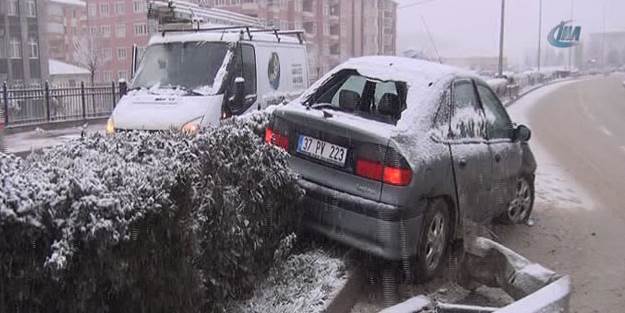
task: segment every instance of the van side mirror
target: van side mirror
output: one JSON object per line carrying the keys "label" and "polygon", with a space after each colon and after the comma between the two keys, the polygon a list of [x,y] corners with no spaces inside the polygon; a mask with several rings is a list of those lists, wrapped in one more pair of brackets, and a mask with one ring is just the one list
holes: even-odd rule
{"label": "van side mirror", "polygon": [[231,95],[226,103],[231,113],[236,115],[241,113],[244,111],[245,103],[245,79],[242,77],[236,77],[234,81],[233,89]]}
{"label": "van side mirror", "polygon": [[526,142],[530,140],[531,136],[531,131],[527,126],[523,125],[518,125],[513,131],[513,141],[517,141]]}

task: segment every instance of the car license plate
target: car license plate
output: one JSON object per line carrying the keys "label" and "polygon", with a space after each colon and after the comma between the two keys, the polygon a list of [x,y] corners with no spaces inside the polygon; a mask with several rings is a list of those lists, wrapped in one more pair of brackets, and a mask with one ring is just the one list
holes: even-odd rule
{"label": "car license plate", "polygon": [[328,142],[316,139],[308,136],[300,135],[298,141],[297,152],[335,165],[344,166],[347,155],[347,148],[332,144]]}

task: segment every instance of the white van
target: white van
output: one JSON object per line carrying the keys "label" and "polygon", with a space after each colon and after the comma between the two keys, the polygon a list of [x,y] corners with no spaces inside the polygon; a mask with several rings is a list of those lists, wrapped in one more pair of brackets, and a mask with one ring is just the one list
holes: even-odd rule
{"label": "white van", "polygon": [[105,128],[109,134],[119,130],[156,130],[177,129],[194,133],[201,127],[219,124],[221,119],[242,114],[297,97],[308,87],[308,71],[306,47],[299,32],[280,32],[276,30],[263,30],[244,27],[225,27],[206,29],[166,31],[156,34],[151,38],[126,94],[117,104]]}

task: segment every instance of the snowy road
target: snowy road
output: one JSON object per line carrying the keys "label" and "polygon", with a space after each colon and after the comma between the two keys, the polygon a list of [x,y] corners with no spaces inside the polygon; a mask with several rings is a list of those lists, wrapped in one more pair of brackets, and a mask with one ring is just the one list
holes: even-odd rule
{"label": "snowy road", "polygon": [[573,279],[574,292],[571,302],[571,312],[622,312],[625,301],[625,125],[625,89],[621,85],[623,75],[606,77],[601,76],[581,81],[556,84],[532,93],[511,106],[509,110],[514,120],[526,123],[533,131],[532,145],[539,164],[536,183],[535,226],[496,227],[495,231],[503,243],[527,257],[559,272],[571,274]]}

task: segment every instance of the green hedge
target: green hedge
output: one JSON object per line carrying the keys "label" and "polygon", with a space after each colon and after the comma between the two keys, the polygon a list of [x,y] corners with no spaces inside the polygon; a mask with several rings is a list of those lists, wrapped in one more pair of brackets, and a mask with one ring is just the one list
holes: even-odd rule
{"label": "green hedge", "polygon": [[281,240],[298,228],[300,215],[295,204],[303,193],[296,183],[296,176],[289,170],[285,153],[264,144],[260,135],[267,116],[255,115],[249,121],[232,120],[220,127],[206,130],[196,137],[189,137],[173,132],[156,133],[130,132],[113,136],[91,135],[22,160],[0,154],[0,312],[205,312],[222,311],[226,302],[247,296],[260,276],[272,265],[274,254]]}

